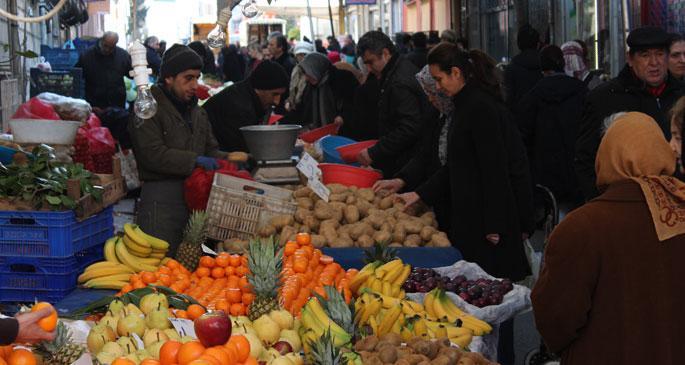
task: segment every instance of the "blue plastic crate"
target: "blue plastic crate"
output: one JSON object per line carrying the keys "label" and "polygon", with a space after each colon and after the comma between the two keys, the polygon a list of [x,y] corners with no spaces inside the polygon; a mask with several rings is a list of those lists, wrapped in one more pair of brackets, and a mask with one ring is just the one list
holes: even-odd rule
{"label": "blue plastic crate", "polygon": [[12,163],[13,157],[17,152],[18,151],[8,147],[0,146],[0,162],[3,164],[8,165]]}
{"label": "blue plastic crate", "polygon": [[75,49],[52,48],[46,45],[41,45],[41,56],[45,58],[45,60],[49,62],[53,70],[67,70],[73,68],[79,60],[79,51]]}
{"label": "blue plastic crate", "polygon": [[85,99],[85,84],[83,76],[83,70],[80,68],[71,68],[67,70],[54,70],[50,72],[46,72],[36,68],[30,68],[30,98],[44,92],[49,92],[65,96],[82,99]]}
{"label": "blue plastic crate", "polygon": [[332,135],[328,135],[320,139],[319,141],[321,149],[323,152],[324,162],[331,163],[336,163],[345,164],[336,148],[339,147],[358,142],[346,137]]}
{"label": "blue plastic crate", "polygon": [[68,257],[91,247],[101,244],[114,235],[112,208],[111,206],[101,212],[82,221],[78,221],[73,211],[52,212],[48,211],[0,211],[0,256],[60,257]]}
{"label": "blue plastic crate", "polygon": [[55,302],[60,300],[76,288],[78,275],[90,264],[102,260],[103,256],[103,245],[98,245],[66,258],[11,256],[0,256],[0,302],[31,302],[35,300]]}

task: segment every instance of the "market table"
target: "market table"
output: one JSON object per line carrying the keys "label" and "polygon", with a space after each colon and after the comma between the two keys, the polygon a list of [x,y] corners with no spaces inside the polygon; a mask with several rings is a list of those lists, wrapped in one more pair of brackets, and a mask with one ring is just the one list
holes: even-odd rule
{"label": "market table", "polygon": [[109,290],[87,289],[77,288],[61,300],[54,305],[60,316],[64,315],[68,315],[73,312],[107,296],[113,295],[118,291],[114,290]]}
{"label": "market table", "polygon": [[[428,247],[397,247],[397,256],[406,263],[416,267],[432,268],[437,267],[449,266],[463,259],[459,250],[453,247],[444,248]],[[330,256],[345,269],[352,268],[360,269],[365,265],[363,261],[364,257],[364,249],[358,248],[327,248],[322,248],[323,253]]]}

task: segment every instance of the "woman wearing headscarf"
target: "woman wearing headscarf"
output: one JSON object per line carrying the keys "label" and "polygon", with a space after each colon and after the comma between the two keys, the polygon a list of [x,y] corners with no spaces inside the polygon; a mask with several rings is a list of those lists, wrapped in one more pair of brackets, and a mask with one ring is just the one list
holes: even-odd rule
{"label": "woman wearing headscarf", "polygon": [[354,92],[358,85],[357,79],[351,72],[334,67],[324,55],[317,53],[310,53],[296,67],[306,81],[305,87],[295,90],[296,94],[290,98],[292,108],[289,120],[297,121],[311,129],[323,126],[334,122],[341,123],[352,118],[352,107]]}
{"label": "woman wearing headscarf", "polygon": [[[430,74],[429,67],[425,66],[416,76],[419,83],[437,112],[428,114],[424,122],[434,126],[423,138],[420,153],[410,160],[393,179],[381,180],[373,185],[374,191],[386,190],[392,193],[403,191],[412,191],[446,164],[447,160],[447,138],[452,119],[452,113],[454,108],[451,98],[437,89],[436,81]],[[449,197],[447,197],[433,207],[441,231],[449,232]]]}
{"label": "woman wearing headscarf", "polygon": [[588,68],[588,60],[587,49],[584,42],[577,40],[564,43],[560,48],[564,54],[565,66],[565,73],[569,76],[584,82],[589,91],[593,89],[602,83],[600,76],[601,72],[591,72]]}
{"label": "woman wearing headscarf", "polygon": [[682,310],[685,306],[685,293],[682,289],[682,279],[685,275],[682,259],[685,255],[685,183],[673,178],[675,156],[657,123],[645,113],[631,112],[618,117],[608,129],[600,144],[596,160],[597,186],[603,191],[602,195],[569,214],[553,233],[548,244],[540,277],[532,293],[532,299],[536,325],[549,349],[562,355],[562,364],[675,364],[682,362],[682,346],[685,341],[685,322],[682,318]]}

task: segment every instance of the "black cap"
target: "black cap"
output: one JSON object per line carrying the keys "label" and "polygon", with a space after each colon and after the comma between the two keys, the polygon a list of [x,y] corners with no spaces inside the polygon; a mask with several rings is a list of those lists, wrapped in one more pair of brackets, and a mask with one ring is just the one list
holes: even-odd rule
{"label": "black cap", "polygon": [[250,82],[254,89],[261,90],[273,90],[283,88],[288,88],[289,84],[289,78],[284,68],[279,64],[270,60],[264,60],[253,70],[249,77]]}
{"label": "black cap", "polygon": [[165,52],[163,56],[160,68],[160,80],[163,80],[168,77],[174,77],[180,73],[190,69],[201,70],[203,67],[203,60],[199,55],[190,48],[184,45],[175,44]]}
{"label": "black cap", "polygon": [[632,53],[649,49],[663,49],[667,50],[669,46],[669,34],[664,30],[657,27],[641,27],[643,28],[638,28],[630,32],[627,39],[627,44],[629,48],[629,52]]}

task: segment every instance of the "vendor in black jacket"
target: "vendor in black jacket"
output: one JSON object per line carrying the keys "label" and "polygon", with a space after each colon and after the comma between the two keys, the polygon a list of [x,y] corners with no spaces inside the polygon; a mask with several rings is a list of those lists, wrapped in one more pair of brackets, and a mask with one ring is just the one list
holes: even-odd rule
{"label": "vendor in black jacket", "polygon": [[418,149],[419,141],[426,126],[422,125],[423,115],[429,108],[427,99],[415,77],[419,69],[407,59],[402,57],[396,52],[395,47],[388,36],[378,31],[370,31],[360,38],[357,48],[358,54],[367,66],[372,74],[380,80],[380,95],[377,112],[378,120],[379,142],[372,147],[361,151],[357,158],[360,163],[366,166],[371,165],[382,170],[384,177],[391,177],[414,156]]}
{"label": "vendor in black jacket", "polygon": [[229,152],[236,151],[249,152],[245,141],[239,129],[244,126],[265,124],[266,113],[271,107],[279,104],[288,86],[288,76],[283,68],[273,61],[265,60],[259,64],[246,80],[235,83],[209,99],[203,106],[208,115],[213,131],[221,150]]}
{"label": "vendor in black jacket", "polygon": [[51,341],[55,339],[56,331],[48,332],[45,331],[39,326],[38,321],[51,315],[54,309],[48,308],[44,308],[33,312],[21,313],[13,318],[4,318],[0,319],[0,346],[5,346],[14,343],[37,343],[41,341]]}
{"label": "vendor in black jacket", "polygon": [[580,185],[586,200],[594,198],[598,193],[595,182],[595,159],[603,129],[603,120],[614,113],[625,111],[636,111],[645,113],[655,119],[660,126],[667,140],[670,139],[670,121],[668,117],[669,110],[683,93],[682,85],[668,74],[668,52],[669,36],[664,30],[654,27],[645,27],[632,30],[627,39],[628,48],[627,64],[617,77],[597,87],[587,95],[576,146],[575,166]]}

